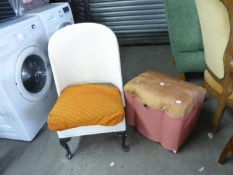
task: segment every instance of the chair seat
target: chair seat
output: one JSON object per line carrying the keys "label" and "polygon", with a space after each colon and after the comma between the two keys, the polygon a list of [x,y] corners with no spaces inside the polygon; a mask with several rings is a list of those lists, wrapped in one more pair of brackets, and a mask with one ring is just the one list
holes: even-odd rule
{"label": "chair seat", "polygon": [[70,86],[64,89],[61,94],[52,110],[49,114],[48,119],[48,125],[51,130],[57,131],[61,131],[67,129],[74,128],[82,126],[99,125],[106,126],[112,126],[122,122],[125,116],[124,109],[121,98],[120,91],[115,87],[107,85],[89,84],[78,85]]}
{"label": "chair seat", "polygon": [[[207,70],[206,70],[204,74],[204,77],[207,84],[215,91],[219,94],[223,93],[222,92],[222,85],[215,80]],[[229,100],[233,100],[233,93],[231,93],[228,97]]]}

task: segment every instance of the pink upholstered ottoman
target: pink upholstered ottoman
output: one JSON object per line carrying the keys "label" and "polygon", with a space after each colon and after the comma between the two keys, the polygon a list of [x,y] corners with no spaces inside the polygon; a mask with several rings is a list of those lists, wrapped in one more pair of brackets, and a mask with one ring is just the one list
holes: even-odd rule
{"label": "pink upholstered ottoman", "polygon": [[204,88],[195,85],[166,75],[164,74],[152,71],[146,71],[128,82],[124,87],[126,99],[126,116],[129,124],[136,127],[138,131],[146,137],[152,140],[160,143],[165,148],[172,151],[177,151],[196,125],[199,117],[199,113],[203,104],[206,91]]}

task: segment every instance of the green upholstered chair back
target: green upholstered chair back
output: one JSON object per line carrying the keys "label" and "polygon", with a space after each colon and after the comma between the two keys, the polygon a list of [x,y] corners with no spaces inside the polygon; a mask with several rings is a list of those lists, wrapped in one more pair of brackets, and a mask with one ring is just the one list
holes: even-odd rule
{"label": "green upholstered chair back", "polygon": [[205,62],[204,58],[202,38],[199,20],[195,3],[195,0],[164,0],[165,5],[168,24],[169,34],[173,55],[176,58],[177,68],[179,72],[195,72],[204,71],[205,67]]}

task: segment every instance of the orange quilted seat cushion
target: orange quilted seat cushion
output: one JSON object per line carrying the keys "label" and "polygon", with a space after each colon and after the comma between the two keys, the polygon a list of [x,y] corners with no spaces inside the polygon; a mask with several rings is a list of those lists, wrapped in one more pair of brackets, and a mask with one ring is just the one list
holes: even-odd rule
{"label": "orange quilted seat cushion", "polygon": [[95,125],[110,126],[115,125],[119,123],[123,120],[125,116],[120,91],[115,87],[106,85],[90,84],[83,84],[81,85],[69,86],[63,90],[55,105],[52,110],[49,114],[48,119],[48,125],[51,130],[58,131],[81,126]]}

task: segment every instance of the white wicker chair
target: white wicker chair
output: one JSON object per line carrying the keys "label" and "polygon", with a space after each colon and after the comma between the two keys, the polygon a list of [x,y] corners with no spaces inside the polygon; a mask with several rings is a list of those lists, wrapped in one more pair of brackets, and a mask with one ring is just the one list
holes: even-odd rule
{"label": "white wicker chair", "polygon": [[[121,90],[123,106],[125,104],[124,101],[123,87],[121,71],[119,48],[116,36],[110,29],[103,25],[92,23],[83,23],[79,24],[75,24],[61,29],[54,34],[49,41],[48,52],[57,90],[58,97],[63,89],[70,85],[80,83],[111,83]],[[122,134],[122,147],[124,151],[128,151],[129,147],[125,144],[126,132],[125,120],[114,126],[103,126],[97,125],[77,127],[60,131],[57,132],[60,140],[60,144],[66,149],[67,153],[66,157],[70,159],[72,156],[71,152],[67,143],[71,137],[75,137],[79,136],[113,132],[118,132]]]}

